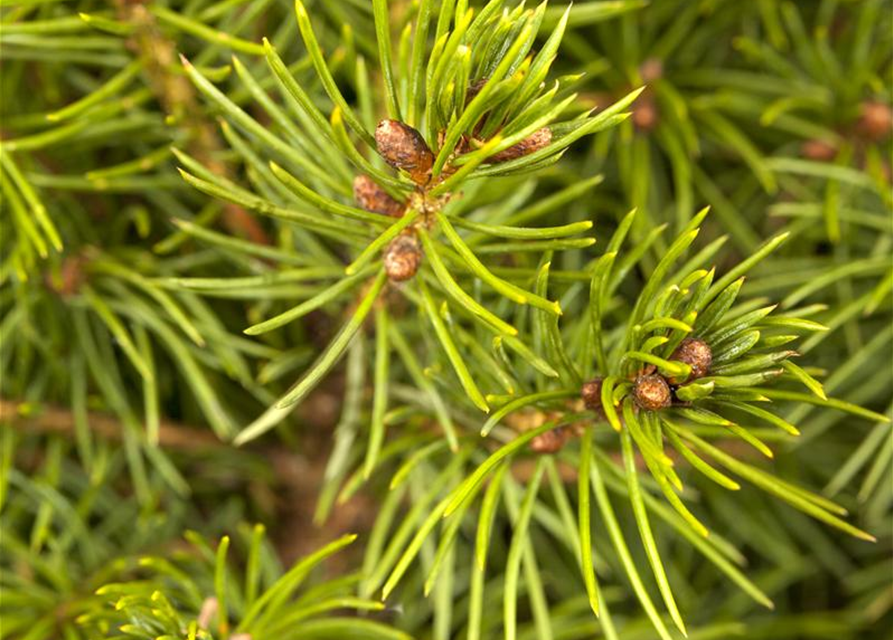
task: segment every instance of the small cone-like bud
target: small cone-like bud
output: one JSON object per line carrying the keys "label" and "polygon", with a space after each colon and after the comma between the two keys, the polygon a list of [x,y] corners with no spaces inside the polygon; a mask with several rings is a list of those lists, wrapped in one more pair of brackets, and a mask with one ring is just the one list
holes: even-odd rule
{"label": "small cone-like bud", "polygon": [[388,163],[397,168],[407,171],[416,183],[426,183],[435,158],[421,134],[413,128],[401,122],[389,119],[385,119],[380,122],[375,131],[375,138],[378,152]]}
{"label": "small cone-like bud", "polygon": [[67,256],[62,261],[58,274],[47,273],[45,280],[47,286],[61,296],[65,298],[75,295],[86,280],[85,268],[87,260],[83,256],[79,255]]}
{"label": "small cone-like bud", "polygon": [[837,156],[837,149],[830,144],[824,141],[818,139],[805,141],[801,146],[801,152],[802,156],[810,160],[823,161],[831,161]]}
{"label": "small cone-like bud", "polygon": [[638,130],[647,132],[653,129],[657,126],[659,117],[658,109],[652,97],[646,93],[641,96],[637,102],[633,105],[631,118],[633,123]]}
{"label": "small cone-like bud", "polygon": [[353,181],[353,191],[356,202],[365,210],[393,217],[401,217],[405,208],[404,204],[397,201],[368,176],[359,174]]}
{"label": "small cone-like bud", "polygon": [[601,394],[603,381],[603,378],[596,378],[586,382],[582,385],[581,392],[581,397],[587,409],[601,412],[602,408]]}
{"label": "small cone-like bud", "polygon": [[656,374],[639,376],[635,381],[634,392],[635,401],[641,409],[652,411],[670,406],[672,400],[670,387],[665,379],[661,376]]}
{"label": "small cone-like bud", "polygon": [[860,133],[865,137],[873,141],[881,141],[888,137],[893,129],[893,111],[890,106],[881,102],[866,102],[861,105],[860,116],[857,126]]}
{"label": "small cone-like bud", "polygon": [[386,249],[384,255],[384,264],[386,272],[390,280],[396,282],[403,282],[413,277],[417,272],[422,260],[422,252],[418,241],[413,234],[402,234],[393,240]]}
{"label": "small cone-like bud", "polygon": [[663,61],[658,58],[648,58],[640,65],[639,72],[641,78],[644,83],[652,83],[662,78],[664,71]]}
{"label": "small cone-like bud", "polygon": [[555,453],[561,450],[566,442],[569,436],[565,429],[559,427],[545,432],[535,437],[531,440],[530,447],[532,451],[542,454],[548,454]]}
{"label": "small cone-like bud", "polygon": [[[712,351],[709,345],[703,340],[696,338],[685,338],[670,356],[670,360],[677,361],[687,364],[691,367],[691,373],[687,380],[688,382],[704,376],[707,374],[712,363]],[[684,382],[684,380],[677,380],[671,377],[670,382],[673,384]]]}
{"label": "small cone-like bud", "polygon": [[550,127],[542,127],[520,142],[489,157],[487,161],[493,163],[508,161],[528,155],[549,145],[552,140],[552,133]]}

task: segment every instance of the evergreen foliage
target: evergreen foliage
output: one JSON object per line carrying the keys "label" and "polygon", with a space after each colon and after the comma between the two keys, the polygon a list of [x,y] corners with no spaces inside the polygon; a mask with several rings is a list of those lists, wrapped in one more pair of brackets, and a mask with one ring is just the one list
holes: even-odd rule
{"label": "evergreen foliage", "polygon": [[893,623],[893,392],[893,146],[893,5],[888,1],[612,0],[531,4],[510,0],[114,0],[0,0],[0,194],[0,639],[59,638],[433,638],[882,638]]}

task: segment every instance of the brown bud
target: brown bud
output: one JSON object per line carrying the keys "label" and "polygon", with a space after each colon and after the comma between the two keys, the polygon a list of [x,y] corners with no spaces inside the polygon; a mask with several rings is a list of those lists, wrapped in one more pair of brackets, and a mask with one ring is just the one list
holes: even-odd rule
{"label": "brown bud", "polygon": [[801,152],[802,156],[810,160],[823,161],[830,161],[834,159],[837,154],[837,150],[833,145],[821,140],[816,139],[805,141],[801,146]]}
{"label": "brown bud", "polygon": [[641,65],[639,69],[639,74],[643,83],[652,83],[662,78],[664,70],[663,63],[659,58],[647,58]]}
{"label": "brown bud", "polygon": [[86,258],[80,255],[66,256],[62,262],[58,274],[52,273],[48,273],[45,277],[45,282],[48,287],[64,298],[70,297],[76,294],[86,279],[85,267],[87,262]]}
{"label": "brown bud", "polygon": [[603,380],[602,378],[596,378],[583,383],[581,390],[581,397],[587,409],[600,412],[602,409],[601,395]]}
{"label": "brown bud", "polygon": [[401,217],[406,206],[397,201],[368,176],[359,174],[353,181],[353,191],[355,200],[365,210],[393,217]]}
{"label": "brown bud", "polygon": [[550,127],[543,127],[518,143],[493,155],[488,158],[487,162],[494,163],[508,161],[528,155],[549,145],[552,140],[552,133]]}
{"label": "brown bud", "polygon": [[[687,364],[691,367],[691,373],[687,380],[691,381],[704,376],[707,374],[712,363],[712,351],[709,345],[703,340],[696,338],[685,338],[670,356],[670,360],[677,361]],[[673,384],[684,382],[686,380],[677,380],[671,377],[670,382]]]}
{"label": "brown bud", "polygon": [[531,440],[530,447],[532,451],[542,454],[548,454],[555,453],[561,450],[568,439],[569,435],[564,428],[559,427],[545,432],[535,437]]}
{"label": "brown bud", "polygon": [[642,131],[650,131],[657,125],[659,116],[657,106],[652,98],[647,94],[643,94],[637,102],[633,105],[631,118],[636,128]]}
{"label": "brown bud", "polygon": [[422,259],[422,252],[418,241],[413,234],[402,234],[396,238],[389,244],[384,253],[384,264],[386,272],[390,280],[396,282],[403,282],[413,277],[418,270]]}
{"label": "brown bud", "polygon": [[634,390],[634,394],[635,400],[638,406],[643,409],[652,411],[667,407],[671,404],[671,393],[670,388],[667,382],[662,376],[655,374],[639,376],[635,381]]}
{"label": "brown bud", "polygon": [[857,126],[858,131],[866,138],[873,141],[879,141],[883,140],[889,136],[893,127],[893,111],[890,106],[881,102],[873,101],[862,103],[860,111],[860,116]]}
{"label": "brown bud", "polygon": [[434,161],[434,157],[421,134],[413,128],[401,122],[389,119],[385,119],[380,122],[375,131],[375,137],[378,153],[392,166],[407,171],[415,182],[419,184],[427,182],[429,173]]}

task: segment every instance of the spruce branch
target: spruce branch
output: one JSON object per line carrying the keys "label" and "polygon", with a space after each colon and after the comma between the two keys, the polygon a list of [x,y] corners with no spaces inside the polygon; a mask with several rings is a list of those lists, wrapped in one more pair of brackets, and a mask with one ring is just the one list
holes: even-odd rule
{"label": "spruce branch", "polygon": [[[893,478],[890,265],[891,19],[886,0],[853,3],[618,2],[323,1],[58,2],[1,1],[0,284],[0,611],[4,636],[34,640],[58,637],[382,637],[480,638],[809,636],[882,638],[891,614],[888,555]],[[347,542],[345,530],[361,537],[314,569],[314,562]]]}
{"label": "spruce branch", "polygon": [[[460,310],[498,336],[518,332],[464,293],[450,269],[462,265],[517,303],[535,304],[560,314],[558,304],[493,275],[478,256],[488,249],[494,252],[587,247],[593,240],[533,240],[546,237],[550,230],[530,231],[508,225],[510,234],[531,239],[524,244],[470,248],[450,223],[452,207],[465,184],[476,178],[529,169],[556,158],[575,140],[618,123],[637,92],[593,116],[584,113],[565,123],[553,123],[572,105],[572,97],[552,106],[555,90],[544,93],[544,82],[568,20],[566,11],[541,50],[529,63],[524,63],[542,19],[545,6],[499,15],[496,2],[468,22],[471,13],[455,16],[452,32],[446,19],[440,23],[440,37],[429,61],[425,92],[418,89],[423,77],[421,55],[429,17],[424,6],[416,18],[416,37],[407,80],[395,80],[385,73],[388,86],[404,81],[409,97],[390,94],[391,109],[396,112],[405,98],[410,112],[423,103],[429,140],[407,123],[385,118],[371,134],[344,99],[315,36],[309,15],[301,2],[295,2],[298,25],[320,83],[334,108],[328,123],[306,89],[295,82],[270,44],[266,45],[267,60],[283,95],[290,97],[292,108],[317,125],[319,133],[361,172],[352,185],[355,195],[374,213],[366,213],[340,201],[348,185],[320,170],[314,158],[279,141],[184,59],[185,72],[203,95],[222,108],[228,119],[288,163],[269,165],[275,177],[306,207],[354,220],[331,223],[299,211],[288,212],[265,198],[252,195],[218,176],[192,165],[202,176],[182,174],[190,183],[206,193],[304,226],[308,230],[345,242],[344,231],[364,235],[363,227],[381,228],[381,210],[400,218],[355,256],[346,269],[350,276],[365,265],[376,265],[375,254],[383,249],[383,264],[392,288],[413,278],[420,269],[419,292],[406,291],[407,299],[425,301],[420,307],[432,323],[441,346],[473,404],[486,411],[486,403],[439,315],[450,306],[422,285],[427,280]],[[309,371],[293,392],[279,399],[279,410],[299,400],[339,358],[363,318],[355,313],[346,326],[351,328],[344,344],[332,345],[333,359]],[[391,178],[363,156],[350,139],[342,121],[370,148],[398,172]],[[436,102],[459,77],[473,95],[446,103]],[[275,114],[275,107],[236,60],[236,70],[268,111]],[[242,432],[239,443],[255,438],[276,423],[265,416]],[[453,66],[449,51],[471,51],[461,68]],[[344,280],[331,283],[333,295],[345,290]],[[280,317],[299,318],[304,304]],[[390,67],[390,53],[380,51],[382,67]],[[503,234],[507,231],[477,226],[478,231]],[[442,245],[440,230],[449,237],[451,247]],[[376,8],[380,33],[383,7]],[[489,36],[489,28],[499,34],[494,42]]]}

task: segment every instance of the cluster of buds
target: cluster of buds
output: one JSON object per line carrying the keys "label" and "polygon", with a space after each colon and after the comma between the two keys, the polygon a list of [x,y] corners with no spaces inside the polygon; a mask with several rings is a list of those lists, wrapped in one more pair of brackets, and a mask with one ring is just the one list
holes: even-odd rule
{"label": "cluster of buds", "polygon": [[[435,157],[421,133],[409,125],[394,119],[383,119],[375,129],[376,148],[379,154],[388,164],[397,169],[406,172],[415,184],[424,191],[431,180],[431,172]],[[420,244],[411,228],[388,244],[384,252],[384,266],[391,282],[403,282],[413,277],[421,264],[422,254]],[[397,200],[366,174],[355,177],[353,185],[354,200],[365,210],[396,218],[402,217],[406,210],[406,203]],[[552,142],[552,130],[544,126],[520,142],[495,154],[487,160],[494,162],[503,162],[527,155],[545,147]],[[460,147],[464,151],[469,147],[465,139]]]}
{"label": "cluster of buds", "polygon": [[[375,136],[378,153],[392,166],[406,172],[417,185],[424,186],[430,182],[434,156],[421,134],[413,128],[397,120],[385,119],[380,122],[375,132]],[[548,127],[542,127],[514,145],[494,154],[487,159],[487,163],[501,163],[525,156],[544,148],[552,142],[552,130]],[[470,150],[469,141],[463,136],[454,153],[460,154]],[[447,168],[446,173],[451,173]]]}
{"label": "cluster of buds", "polygon": [[[634,380],[632,394],[637,406],[642,410],[654,411],[671,406],[674,399],[674,388],[682,384],[706,376],[709,372],[712,362],[712,352],[710,346],[703,340],[696,338],[685,338],[670,356],[670,360],[688,364],[692,372],[684,381],[673,377],[667,378],[649,368],[641,372]],[[583,384],[581,390],[581,397],[586,408],[603,415],[601,395],[603,379],[598,377]]]}
{"label": "cluster of buds", "polygon": [[[400,283],[409,280],[418,272],[422,259],[422,249],[413,229],[408,229],[388,244],[383,253],[383,263],[390,282]],[[365,210],[396,218],[403,217],[407,205],[396,200],[367,175],[360,175],[355,178],[353,185],[354,197],[358,204]]]}
{"label": "cluster of buds", "polygon": [[[429,182],[434,156],[421,134],[413,128],[397,120],[385,119],[380,122],[375,131],[376,149],[383,159],[394,168],[405,171],[420,188]],[[413,229],[408,229],[388,244],[384,251],[383,258],[384,267],[390,281],[396,283],[406,282],[417,273],[422,261],[422,249]],[[366,210],[393,217],[402,217],[407,205],[396,200],[369,177],[360,175],[356,178],[353,184],[355,200]]]}
{"label": "cluster of buds", "polygon": [[637,405],[643,410],[654,411],[670,406],[673,401],[673,388],[685,382],[689,382],[705,376],[709,371],[712,361],[712,350],[706,342],[697,338],[686,338],[672,353],[670,360],[684,363],[690,366],[690,374],[684,381],[673,377],[667,378],[657,373],[649,372],[638,376],[635,381],[633,389],[633,395]]}

